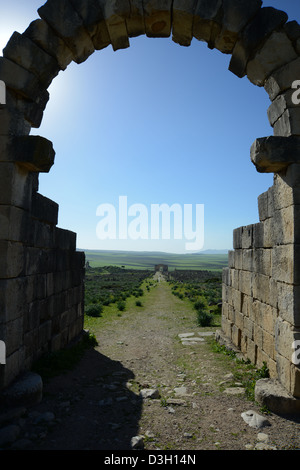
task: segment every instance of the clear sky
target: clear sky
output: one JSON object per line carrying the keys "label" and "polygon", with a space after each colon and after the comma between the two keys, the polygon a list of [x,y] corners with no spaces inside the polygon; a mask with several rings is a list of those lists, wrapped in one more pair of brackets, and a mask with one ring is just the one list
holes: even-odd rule
{"label": "clear sky", "polygon": [[[101,218],[96,212],[99,205],[110,204],[118,210],[119,196],[127,196],[128,207],[140,203],[151,215],[151,204],[179,204],[183,209],[185,204],[204,205],[204,249],[231,249],[233,228],[258,222],[257,197],[272,185],[274,175],[258,174],[250,159],[250,148],[255,139],[274,134],[266,115],[270,102],[265,89],[254,86],[247,78],[240,79],[227,70],[231,56],[207,48],[207,44],[194,39],[190,47],[181,47],[168,39],[154,39],[141,36],[130,40],[130,48],[114,52],[111,46],[96,52],[80,65],[73,63],[55,79],[49,88],[50,97],[40,129],[32,129],[32,134],[40,135],[52,141],[56,152],[55,163],[49,174],[40,175],[40,193],[59,203],[59,226],[77,232],[77,248],[92,249],[135,250],[185,252],[185,239],[179,240],[100,240],[97,236],[97,226]],[[44,2],[40,0],[11,0],[2,2],[0,20],[0,45],[2,50],[14,31],[23,32],[32,20],[38,18],[37,10]],[[287,12],[290,20],[300,21],[300,0],[272,0],[263,2],[263,6],[272,6]]]}

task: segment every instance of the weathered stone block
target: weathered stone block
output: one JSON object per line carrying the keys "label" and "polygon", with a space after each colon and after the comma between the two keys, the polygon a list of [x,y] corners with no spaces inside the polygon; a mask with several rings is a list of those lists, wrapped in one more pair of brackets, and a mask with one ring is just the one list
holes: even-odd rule
{"label": "weathered stone block", "polygon": [[231,268],[235,268],[235,255],[234,257],[235,253],[234,250],[229,250],[228,253],[228,267]]}
{"label": "weathered stone block", "polygon": [[270,276],[269,283],[270,301],[270,305],[276,309],[278,309],[278,282],[276,281],[271,277]]}
{"label": "weathered stone block", "polygon": [[146,35],[149,37],[169,37],[171,33],[171,22],[172,0],[147,0],[143,2],[144,11],[145,27]]}
{"label": "weathered stone block", "polygon": [[292,357],[293,349],[293,345],[294,341],[300,341],[300,330],[295,329],[291,324],[285,321],[278,317],[276,321],[275,342],[275,346],[277,354],[278,352],[282,356],[291,361]]}
{"label": "weathered stone block", "polygon": [[193,24],[194,14],[197,2],[196,0],[174,0],[173,5],[172,37],[173,41],[183,46],[190,46],[193,38]]}
{"label": "weathered stone block", "polygon": [[56,228],[55,235],[55,241],[56,247],[57,247],[64,250],[76,250],[76,237],[77,237],[76,233],[66,230],[60,228]]}
{"label": "weathered stone block", "polygon": [[273,238],[276,244],[289,244],[294,243],[295,239],[295,229],[294,210],[294,206],[289,206],[289,207],[278,210],[275,211],[274,216],[272,220],[273,232]]}
{"label": "weathered stone block", "polygon": [[31,203],[32,181],[28,172],[17,165],[13,163],[7,162],[0,162],[0,185],[1,189],[0,198],[0,204],[9,205],[13,205],[23,209],[28,210]]}
{"label": "weathered stone block", "polygon": [[23,34],[30,39],[42,49],[57,60],[58,63],[61,70],[65,70],[70,63],[72,62],[73,58],[73,53],[66,44],[60,37],[56,35],[54,31],[45,21],[41,19],[37,19],[32,22]]}
{"label": "weathered stone block", "polygon": [[223,53],[231,53],[239,37],[239,34],[247,24],[255,15],[260,9],[262,4],[261,0],[250,1],[244,0],[223,0],[223,12],[224,10],[222,25],[222,30],[215,43],[215,47]]}
{"label": "weathered stone block", "polygon": [[255,344],[255,342],[248,337],[246,335],[247,341],[246,345],[247,343],[246,357],[254,364],[256,364],[257,351],[257,347]]}
{"label": "weathered stone block", "polygon": [[265,246],[265,243],[264,226],[265,221],[264,223],[261,223],[253,224],[253,248],[260,248]]}
{"label": "weathered stone block", "polygon": [[24,274],[24,246],[20,243],[13,242],[2,240],[0,240],[0,278],[6,279],[20,276]]}
{"label": "weathered stone block", "polygon": [[109,2],[105,0],[99,0],[101,7],[106,24],[113,50],[123,49],[129,47],[129,42],[128,35],[125,18],[130,17],[130,4],[128,0],[123,1],[113,0]]}
{"label": "weathered stone block", "polygon": [[247,226],[243,226],[242,229],[242,249],[247,249],[252,248],[253,244],[253,225],[249,225]]}
{"label": "weathered stone block", "polygon": [[268,218],[269,217],[268,208],[268,193],[267,191],[262,194],[258,196],[258,204],[259,220],[262,222]]}
{"label": "weathered stone block", "polygon": [[207,42],[209,48],[214,48],[215,44],[215,40],[221,31],[222,15],[222,0],[198,0],[195,11],[194,15],[193,32],[193,36],[199,40]]}
{"label": "weathered stone block", "polygon": [[289,38],[293,43],[297,41],[300,37],[300,25],[296,22],[298,21],[292,20],[294,21],[290,21],[284,25],[284,29]]}
{"label": "weathered stone block", "polygon": [[28,243],[29,237],[29,213],[17,207],[8,205],[0,205],[0,239],[4,240],[8,240],[16,242]]}
{"label": "weathered stone block", "polygon": [[255,165],[258,172],[279,172],[284,170],[292,163],[297,163],[300,158],[300,138],[296,136],[289,137],[271,136],[270,137],[260,138],[255,140],[251,147],[250,154],[252,163]]}
{"label": "weathered stone block", "polygon": [[230,284],[230,271],[228,267],[224,268],[223,267],[222,274],[222,281],[225,285],[229,286]]}
{"label": "weathered stone block", "polygon": [[25,252],[25,262],[24,266],[26,266],[26,275],[43,274],[55,271],[56,265],[56,251],[49,249],[44,249],[33,247],[26,247]]}
{"label": "weathered stone block", "polygon": [[282,136],[287,137],[295,135],[296,136],[300,136],[300,107],[294,108],[286,109],[282,115],[274,124],[274,136]]}
{"label": "weathered stone block", "polygon": [[254,258],[253,260],[254,251],[251,249],[245,249],[243,250],[242,265],[242,269],[245,271],[253,271],[253,264]]}
{"label": "weathered stone block", "polygon": [[242,248],[242,227],[240,227],[233,230],[233,247],[234,249],[238,249]]}
{"label": "weathered stone block", "polygon": [[239,348],[240,347],[241,337],[241,331],[236,325],[232,325],[232,331],[231,340],[234,345]]}
{"label": "weathered stone block", "polygon": [[22,110],[18,110],[17,108],[11,108],[7,107],[4,109],[0,109],[0,136],[23,135],[29,135],[31,128],[30,123],[26,120],[25,115]]}
{"label": "weathered stone block", "polygon": [[253,273],[252,281],[252,285],[253,291],[252,289],[253,297],[256,299],[264,303],[270,304],[270,300],[269,281],[269,276],[257,273]]}
{"label": "weathered stone block", "polygon": [[254,342],[257,346],[259,350],[262,350],[263,348],[263,329],[255,323],[253,325],[253,340]]}
{"label": "weathered stone block", "polygon": [[262,47],[265,42],[274,30],[278,30],[286,23],[288,16],[286,13],[271,7],[266,7],[260,9],[251,22],[246,27],[243,31],[241,38],[235,45],[229,67],[229,70],[236,75],[241,78],[245,75],[248,61],[253,58],[257,50]]}
{"label": "weathered stone block", "polygon": [[125,18],[128,35],[130,37],[134,37],[145,34],[144,9],[143,11],[143,0],[130,0],[130,15]]}
{"label": "weathered stone block", "polygon": [[53,225],[57,225],[58,221],[58,212],[59,208],[58,204],[46,197],[38,193],[34,192],[32,196],[31,214],[30,215],[34,218],[45,222]]}
{"label": "weathered stone block", "polygon": [[14,32],[6,46],[3,50],[3,56],[8,59],[34,74],[46,90],[51,83],[54,77],[58,75],[60,68],[57,60],[39,47],[27,37],[16,32]]}
{"label": "weathered stone block", "polygon": [[285,33],[275,31],[270,37],[259,52],[257,52],[254,58],[247,63],[247,75],[249,80],[254,84],[258,86],[263,86],[266,80],[271,74],[273,72],[297,58],[296,52],[291,42]]}
{"label": "weathered stone block", "polygon": [[271,268],[272,260],[271,255],[272,249],[259,248],[254,250],[253,251],[252,266],[252,270],[255,272],[269,276],[271,275]]}
{"label": "weathered stone block", "polygon": [[236,313],[241,311],[241,292],[233,288],[232,291],[232,298],[233,308],[235,309]]}
{"label": "weathered stone block", "polygon": [[43,6],[38,9],[38,12],[40,16],[56,33],[67,45],[73,54],[73,58],[76,63],[83,63],[95,50],[92,41],[85,28],[82,20],[71,4],[68,0],[48,0]]}
{"label": "weathered stone block", "polygon": [[33,74],[17,64],[3,57],[0,57],[0,79],[3,80],[6,85],[7,89],[11,89],[22,96],[32,101],[34,101],[39,98],[39,97],[43,91],[43,89],[37,77]]}
{"label": "weathered stone block", "polygon": [[284,282],[290,284],[294,284],[295,280],[294,271],[294,245],[292,244],[290,245],[274,246],[272,250],[272,276],[274,280]]}
{"label": "weathered stone block", "polygon": [[262,348],[265,353],[272,359],[274,360],[276,355],[275,352],[274,339],[274,335],[270,334],[266,331],[264,329],[263,334],[263,344]]}
{"label": "weathered stone block", "polygon": [[272,127],[274,127],[274,125],[279,118],[284,114],[284,112],[291,108],[295,108],[299,106],[294,103],[293,104],[292,96],[295,90],[291,89],[278,96],[275,99],[270,106],[267,112],[269,121]]}
{"label": "weathered stone block", "polygon": [[300,287],[285,283],[281,282],[277,282],[278,304],[279,314],[283,321],[286,321],[295,326],[298,327],[300,326],[300,313],[298,308],[300,300]]}
{"label": "weathered stone block", "polygon": [[48,140],[39,136],[14,136],[13,138],[0,140],[0,146],[2,150],[0,160],[6,162],[16,162],[28,171],[41,172],[49,172],[54,162],[55,154],[52,143]]}
{"label": "weathered stone block", "polygon": [[35,247],[44,248],[48,248],[52,249],[55,245],[55,227],[35,219],[33,219],[30,225],[30,245]]}
{"label": "weathered stone block", "polygon": [[230,284],[233,288],[234,289],[238,290],[239,288],[239,271],[235,269],[230,269],[230,277],[231,279]]}
{"label": "weathered stone block", "polygon": [[279,94],[283,92],[291,89],[292,84],[297,78],[299,74],[300,64],[300,56],[298,58],[285,65],[276,71],[272,73],[272,74],[265,83],[264,87],[270,98],[273,102]]}
{"label": "weathered stone block", "polygon": [[0,280],[0,306],[1,312],[6,322],[11,321],[23,316],[24,312],[24,301],[27,297],[27,289],[28,283],[26,277],[19,277],[17,278]]}
{"label": "weathered stone block", "polygon": [[290,369],[291,382],[290,387],[290,391],[293,396],[293,397],[300,398],[300,373],[299,366],[297,365],[291,364]]}

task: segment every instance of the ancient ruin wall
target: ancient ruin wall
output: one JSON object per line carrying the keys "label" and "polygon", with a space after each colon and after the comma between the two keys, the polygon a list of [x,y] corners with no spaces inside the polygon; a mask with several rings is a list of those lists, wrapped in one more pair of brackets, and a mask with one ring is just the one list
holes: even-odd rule
{"label": "ancient ruin wall", "polygon": [[300,146],[300,106],[292,98],[294,94],[293,83],[300,78],[300,26],[283,12],[272,8],[263,8],[260,0],[49,0],[38,10],[40,18],[32,22],[23,34],[14,32],[0,59],[0,83],[6,85],[6,103],[0,106],[0,337],[6,344],[6,364],[0,364],[0,387],[7,385],[43,352],[55,350],[67,344],[81,331],[83,322],[83,290],[84,258],[76,249],[75,234],[57,228],[57,205],[38,194],[38,173],[49,171],[54,161],[54,150],[51,142],[42,137],[29,135],[32,127],[39,128],[49,97],[48,88],[54,78],[72,62],[82,63],[95,51],[111,45],[114,51],[129,46],[129,38],[145,34],[149,37],[170,37],[181,46],[189,46],[193,39],[206,42],[209,47],[231,55],[229,68],[238,78],[247,76],[252,84],[266,89],[271,101],[268,114],[274,136],[257,139],[251,148],[251,158],[258,171],[274,173],[274,185],[259,198],[260,222],[251,226],[238,229],[234,232],[234,250],[229,257],[229,268],[224,271],[222,332],[254,362],[261,365],[266,360],[273,377],[277,377],[292,394],[299,396],[299,369],[291,360],[291,344],[298,336],[298,293],[300,284],[298,255],[300,234],[298,226]]}

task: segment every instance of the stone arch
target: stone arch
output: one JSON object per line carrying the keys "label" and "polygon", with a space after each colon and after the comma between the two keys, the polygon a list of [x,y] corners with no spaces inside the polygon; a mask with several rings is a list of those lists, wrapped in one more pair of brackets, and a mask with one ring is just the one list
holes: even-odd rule
{"label": "stone arch", "polygon": [[6,88],[5,104],[0,104],[1,137],[0,178],[2,188],[0,210],[0,251],[1,255],[0,274],[0,338],[5,341],[7,354],[6,365],[0,367],[0,387],[5,387],[45,351],[60,349],[82,333],[84,257],[76,251],[76,234],[57,228],[58,205],[38,193],[38,174],[49,171],[54,162],[55,153],[52,143],[43,137],[29,135],[32,127],[39,128],[49,97],[48,88],[54,78],[72,62],[82,63],[95,51],[111,45],[114,51],[129,47],[129,39],[144,34],[149,37],[170,37],[181,46],[189,46],[194,38],[231,56],[229,70],[240,78],[247,76],[254,85],[265,88],[271,101],[268,114],[274,135],[257,139],[251,149],[251,159],[258,171],[274,173],[274,185],[258,199],[260,223],[234,230],[234,250],[229,253],[229,267],[223,271],[223,290],[222,337],[229,340],[257,365],[266,362],[273,377],[294,397],[300,397],[299,367],[292,360],[292,343],[300,337],[300,319],[298,314],[300,279],[298,264],[299,236],[297,211],[299,206],[300,110],[293,83],[300,78],[300,27],[296,21],[289,21],[286,13],[272,8],[263,8],[261,0],[48,0],[38,11],[40,18],[32,22],[22,34],[15,32],[4,49],[0,62],[0,79]]}

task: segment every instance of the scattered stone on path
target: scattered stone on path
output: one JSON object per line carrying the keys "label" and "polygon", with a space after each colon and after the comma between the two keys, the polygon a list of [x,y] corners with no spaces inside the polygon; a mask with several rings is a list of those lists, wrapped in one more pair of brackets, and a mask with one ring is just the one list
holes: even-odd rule
{"label": "scattered stone on path", "polygon": [[141,389],[140,392],[140,396],[141,394],[142,398],[147,399],[147,398],[154,399],[160,398],[160,394],[158,389]]}
{"label": "scattered stone on path", "polygon": [[173,398],[169,398],[168,400],[167,398],[167,405],[182,406],[186,405],[186,402],[184,400],[180,399]]}
{"label": "scattered stone on path", "polygon": [[143,449],[144,447],[144,440],[142,436],[133,436],[131,440],[131,448],[134,449]]}
{"label": "scattered stone on path", "polygon": [[184,345],[189,345],[198,344],[205,341],[203,340],[205,339],[198,337],[197,336],[196,338],[195,333],[180,333],[182,334],[178,334],[178,335],[181,340],[181,344]]}
{"label": "scattered stone on path", "polygon": [[175,396],[180,397],[189,395],[187,393],[187,388],[183,386],[182,387],[178,387],[174,388],[174,390]]}
{"label": "scattered stone on path", "polygon": [[235,395],[242,394],[246,391],[245,390],[243,387],[229,387],[224,390],[224,393],[231,395]]}
{"label": "scattered stone on path", "polygon": [[266,426],[270,426],[270,422],[264,417],[252,410],[248,410],[248,411],[242,413],[241,416],[246,423],[251,427],[257,429],[258,429],[262,428]]}

